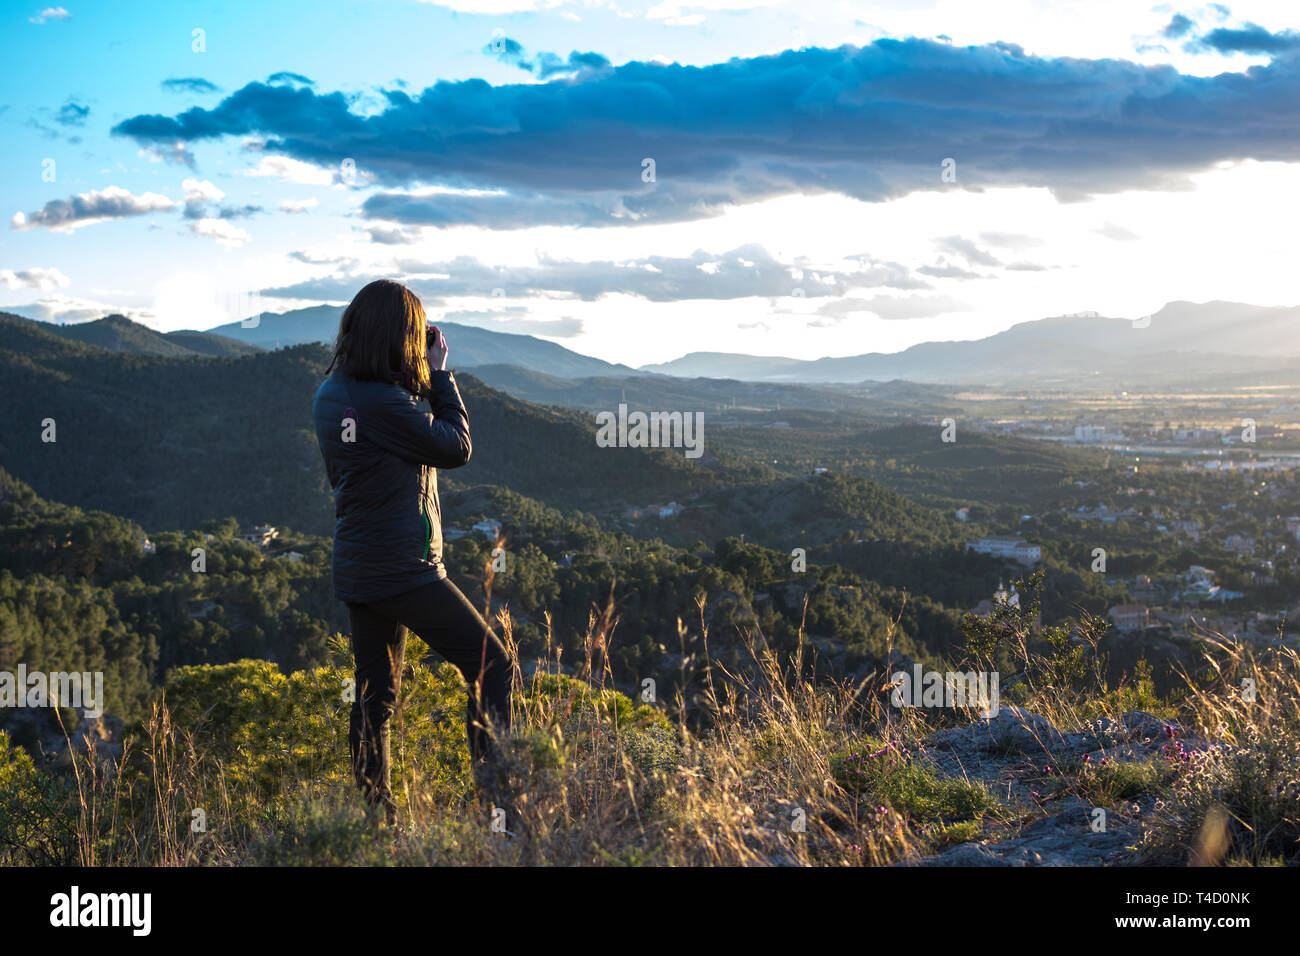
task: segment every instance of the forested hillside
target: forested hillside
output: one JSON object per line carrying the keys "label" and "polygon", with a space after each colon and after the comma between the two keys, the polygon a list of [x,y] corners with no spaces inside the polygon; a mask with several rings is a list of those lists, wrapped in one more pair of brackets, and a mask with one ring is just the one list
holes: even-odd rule
{"label": "forested hillside", "polygon": [[[61,339],[30,320],[0,315],[0,397],[9,409],[8,426],[0,436],[0,461],[47,497],[127,516],[155,529],[188,529],[207,519],[232,516],[244,523],[271,523],[322,535],[332,532],[332,506],[311,420],[311,402],[328,362],[328,350],[316,344],[231,358],[167,358],[109,351]],[[711,452],[692,462],[673,449],[597,448],[593,418],[580,412],[534,406],[489,388],[467,374],[458,376],[475,435],[473,460],[463,471],[443,473],[444,487],[483,483],[503,485],[556,506],[612,513],[624,502],[685,497],[714,485],[763,479],[769,472],[736,456]],[[56,441],[42,441],[45,420],[54,420]]]}

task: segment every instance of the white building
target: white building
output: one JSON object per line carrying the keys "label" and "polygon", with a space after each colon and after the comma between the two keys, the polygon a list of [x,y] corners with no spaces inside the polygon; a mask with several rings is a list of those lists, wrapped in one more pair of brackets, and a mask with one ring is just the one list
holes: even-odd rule
{"label": "white building", "polygon": [[278,530],[273,526],[264,526],[256,526],[249,531],[239,536],[243,540],[255,544],[263,548],[267,547],[274,538],[278,536]]}
{"label": "white building", "polygon": [[1040,546],[1031,544],[1023,539],[1015,537],[989,536],[967,544],[967,550],[1006,559],[1014,560],[1022,564],[1030,565],[1040,562],[1042,557]]}

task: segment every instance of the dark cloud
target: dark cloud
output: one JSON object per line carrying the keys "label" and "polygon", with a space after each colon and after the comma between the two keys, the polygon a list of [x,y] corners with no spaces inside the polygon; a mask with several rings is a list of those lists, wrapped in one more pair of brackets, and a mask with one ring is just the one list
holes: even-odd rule
{"label": "dark cloud", "polygon": [[497,36],[482,50],[503,62],[531,73],[542,80],[562,75],[570,76],[583,71],[603,70],[610,67],[610,60],[597,53],[572,51],[566,59],[549,52],[540,52],[530,58],[521,44],[509,37]]}
{"label": "dark cloud", "polygon": [[306,250],[295,250],[286,254],[289,258],[305,264],[318,265],[331,265],[338,269],[348,269],[355,268],[358,264],[358,260],[351,258],[334,258],[321,256]]}
{"label": "dark cloud", "polygon": [[90,108],[73,100],[69,100],[57,112],[55,119],[60,125],[80,127],[84,126],[90,112]]}
{"label": "dark cloud", "polygon": [[[1128,189],[1188,188],[1189,176],[1225,159],[1300,160],[1300,63],[1292,59],[1210,77],[1182,75],[1169,65],[1029,56],[1012,44],[959,47],[922,39],[882,39],[864,48],[806,49],[704,66],[632,62],[549,82],[493,86],[481,80],[436,83],[413,96],[396,88],[384,91],[385,108],[364,116],[352,112],[345,94],[252,82],[209,109],[193,108],[174,115],[138,115],[119,123],[113,132],[155,147],[245,134],[266,137],[266,149],[331,169],[350,157],[366,178],[388,190],[367,200],[365,215],[397,224],[479,224],[502,228],[542,224],[602,225],[689,220],[714,214],[728,205],[794,193],[837,193],[873,202],[920,190],[1025,185],[1047,187],[1063,200]],[[501,191],[487,194],[402,192],[418,185]],[[941,181],[941,161],[956,159],[958,182]],[[655,161],[655,181],[642,180],[644,158]]]}
{"label": "dark cloud", "polygon": [[[854,271],[813,270],[799,263],[780,263],[761,246],[750,244],[718,255],[700,250],[687,257],[650,256],[624,262],[604,261],[587,262],[544,258],[537,267],[517,268],[490,266],[471,256],[445,261],[396,260],[396,269],[420,294],[521,297],[542,294],[563,294],[590,301],[608,294],[632,294],[655,302],[688,299],[729,299],[755,296],[773,298],[838,296],[857,288],[926,289],[930,286],[897,263],[862,259]],[[329,300],[349,298],[368,277],[340,269],[333,275],[263,291],[268,296]],[[423,279],[419,275],[435,275],[441,278]]]}
{"label": "dark cloud", "polygon": [[267,79],[267,83],[271,85],[286,84],[296,84],[314,87],[316,83],[307,77],[297,73],[286,71],[282,71],[271,74]]}
{"label": "dark cloud", "polygon": [[263,206],[248,204],[240,206],[221,206],[218,210],[217,214],[219,218],[230,219],[246,218],[255,215],[264,211]]}
{"label": "dark cloud", "polygon": [[1161,35],[1167,38],[1174,39],[1181,38],[1187,35],[1195,26],[1194,21],[1182,14],[1174,14],[1170,21],[1161,31]]}
{"label": "dark cloud", "polygon": [[40,210],[28,214],[16,213],[11,220],[11,228],[21,230],[41,227],[59,231],[68,231],[93,222],[131,217],[173,207],[175,203],[167,197],[152,192],[137,196],[119,187],[109,187],[103,190],[79,194],[69,198],[48,201]]}
{"label": "dark cloud", "polygon": [[202,78],[188,77],[186,78],[170,78],[162,81],[161,87],[165,92],[182,93],[205,94],[220,92],[220,87]]}
{"label": "dark cloud", "polygon": [[182,210],[182,217],[191,220],[211,218],[232,219],[247,218],[265,211],[262,206],[250,204],[234,206],[220,204],[223,193],[210,183],[196,180],[186,180],[184,184],[186,192]]}
{"label": "dark cloud", "polygon": [[373,224],[366,227],[370,240],[375,243],[387,245],[396,245],[411,244],[416,242],[420,239],[419,231],[406,229],[399,226],[390,226],[382,224]]}
{"label": "dark cloud", "polygon": [[1300,33],[1288,30],[1275,33],[1255,24],[1247,23],[1244,27],[1236,29],[1217,28],[1185,45],[1191,51],[1213,51],[1221,53],[1243,53],[1259,55],[1276,55],[1289,53],[1300,49]]}

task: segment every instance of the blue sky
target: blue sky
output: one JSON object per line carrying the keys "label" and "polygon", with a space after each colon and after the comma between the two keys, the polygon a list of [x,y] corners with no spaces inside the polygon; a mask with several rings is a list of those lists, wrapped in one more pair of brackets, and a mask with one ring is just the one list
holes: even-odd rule
{"label": "blue sky", "polygon": [[1300,191],[1300,41],[1287,3],[1144,5],[1130,0],[882,3],[703,0],[698,4],[486,0],[374,3],[150,3],[50,6],[4,3],[3,194],[0,306],[63,322],[120,311],[160,329],[208,328],[250,312],[345,300],[371,277],[398,277],[420,291],[432,318],[540,335],[609,360],[643,364],[702,349],[813,357],[901,349],[922,340],[980,337],[1027,319],[1083,311],[1137,317],[1175,299],[1297,304],[1290,225]]}

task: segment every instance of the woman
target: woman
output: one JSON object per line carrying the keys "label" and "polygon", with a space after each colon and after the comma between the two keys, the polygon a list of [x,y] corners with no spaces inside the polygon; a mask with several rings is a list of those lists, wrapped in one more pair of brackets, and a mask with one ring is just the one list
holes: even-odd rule
{"label": "woman", "polygon": [[347,604],[351,621],[356,683],[349,738],[356,781],[370,806],[382,807],[390,824],[397,813],[390,785],[389,723],[398,697],[407,627],[458,668],[469,685],[467,731],[476,773],[492,754],[491,732],[509,726],[509,666],[500,642],[460,590],[447,577],[442,562],[441,518],[436,469],[461,467],[470,460],[471,444],[467,413],[452,374],[446,367],[447,345],[439,329],[428,325],[420,299],[401,283],[381,279],[364,286],[343,313],[327,378],[316,393],[313,410],[316,432],[335,498],[336,523],[332,579],[336,596]]}

